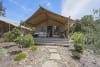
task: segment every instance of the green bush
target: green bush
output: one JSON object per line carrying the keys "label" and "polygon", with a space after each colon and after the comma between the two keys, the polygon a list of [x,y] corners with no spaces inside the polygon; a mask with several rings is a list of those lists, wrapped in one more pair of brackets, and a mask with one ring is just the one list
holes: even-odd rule
{"label": "green bush", "polygon": [[80,59],[80,53],[78,52],[73,52],[72,54],[75,59]]}
{"label": "green bush", "polygon": [[75,50],[79,52],[83,52],[84,45],[85,43],[85,39],[83,34],[79,32],[75,32],[71,37],[72,40],[74,40],[74,44]]}
{"label": "green bush", "polygon": [[82,32],[82,25],[80,21],[81,20],[78,20],[74,21],[74,22],[70,27],[69,32],[72,32],[70,33],[75,32]]}
{"label": "green bush", "polygon": [[17,54],[14,58],[14,61],[20,61],[26,58],[27,54],[26,56],[26,53],[21,53]]}
{"label": "green bush", "polygon": [[11,41],[12,41],[11,32],[8,32],[3,34],[4,40],[8,42]]}
{"label": "green bush", "polygon": [[34,43],[33,36],[30,34],[29,34],[25,36],[25,43],[26,47],[29,47],[34,45]]}
{"label": "green bush", "polygon": [[34,51],[38,49],[34,46],[32,46],[31,49],[33,51]]}
{"label": "green bush", "polygon": [[29,35],[21,36],[17,37],[15,40],[17,44],[20,44],[18,45],[26,48],[34,45],[34,43],[33,36],[31,34],[27,34]]}
{"label": "green bush", "polygon": [[75,32],[71,37],[72,41],[73,39],[75,43],[79,43],[84,44],[84,40],[85,40],[84,36],[85,35],[80,32]]}
{"label": "green bush", "polygon": [[83,52],[83,45],[81,44],[74,44],[75,50],[79,52]]}
{"label": "green bush", "polygon": [[13,28],[13,30],[9,32],[5,33],[4,34],[3,36],[5,40],[6,41],[10,42],[8,41],[14,41],[19,35],[20,37],[20,33],[19,29],[15,28]]}

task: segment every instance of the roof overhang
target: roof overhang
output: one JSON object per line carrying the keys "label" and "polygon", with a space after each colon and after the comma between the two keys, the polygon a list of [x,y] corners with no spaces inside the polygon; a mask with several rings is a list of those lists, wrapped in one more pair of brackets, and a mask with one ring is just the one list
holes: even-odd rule
{"label": "roof overhang", "polygon": [[6,19],[4,19],[0,18],[1,23],[3,23],[7,25],[12,25],[10,26],[18,27],[18,24],[16,24],[13,22]]}

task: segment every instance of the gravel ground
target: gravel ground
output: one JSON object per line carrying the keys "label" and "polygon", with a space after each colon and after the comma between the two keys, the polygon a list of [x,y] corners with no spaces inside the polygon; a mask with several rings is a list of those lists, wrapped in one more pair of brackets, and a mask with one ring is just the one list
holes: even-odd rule
{"label": "gravel ground", "polygon": [[80,67],[100,67],[100,56],[96,55],[94,55],[93,51],[89,50],[85,50],[83,53],[82,57],[81,55],[80,63]]}
{"label": "gravel ground", "polygon": [[[46,61],[47,61],[50,56],[50,53],[48,49],[52,47],[50,46],[36,46],[38,49],[37,50],[33,52],[28,48],[27,49],[25,48],[24,47],[23,52],[26,52],[28,56],[26,59],[19,62],[17,62],[13,61],[13,59],[16,54],[13,52],[18,51],[20,51],[20,47],[19,49],[14,42],[10,42],[12,43],[0,43],[0,47],[1,47],[5,48],[8,52],[8,56],[3,57],[1,61],[0,59],[0,67],[42,67],[42,64]],[[56,46],[57,51],[61,57],[61,60],[53,60],[59,64],[59,67],[100,67],[100,57],[98,57],[94,56],[94,54],[87,50],[83,52],[82,56],[81,57],[80,61],[76,60],[74,60],[71,56],[73,55],[71,54],[73,49],[75,48],[71,47],[66,47],[60,46]]]}

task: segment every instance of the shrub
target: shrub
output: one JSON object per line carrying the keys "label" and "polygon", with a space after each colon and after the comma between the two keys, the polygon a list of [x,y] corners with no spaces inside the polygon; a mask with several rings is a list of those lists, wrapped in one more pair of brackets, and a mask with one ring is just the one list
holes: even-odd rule
{"label": "shrub", "polygon": [[83,52],[83,45],[81,44],[74,44],[75,50],[79,52]]}
{"label": "shrub", "polygon": [[18,45],[19,47],[23,47],[24,45],[24,40],[25,42],[24,37],[20,36],[16,38],[15,41]]}
{"label": "shrub", "polygon": [[80,53],[78,52],[73,52],[72,54],[75,59],[80,59]]}
{"label": "shrub", "polygon": [[84,45],[85,43],[85,39],[83,34],[79,32],[75,32],[71,37],[72,40],[74,40],[74,44],[75,50],[79,52],[83,52]]}
{"label": "shrub", "polygon": [[12,41],[11,32],[8,32],[3,34],[4,40],[8,42],[8,41]]}
{"label": "shrub", "polygon": [[33,51],[34,51],[38,49],[34,46],[32,46],[31,49]]}
{"label": "shrub", "polygon": [[29,34],[24,37],[25,39],[25,47],[29,47],[34,45],[34,43],[33,36],[30,34]]}
{"label": "shrub", "polygon": [[14,59],[14,61],[20,61],[26,58],[27,54],[26,56],[26,53],[20,53],[16,55]]}
{"label": "shrub", "polygon": [[75,43],[79,43],[84,44],[84,41],[85,39],[83,34],[79,32],[75,32],[71,37],[72,41],[73,39]]}
{"label": "shrub", "polygon": [[21,36],[17,37],[15,40],[18,45],[19,43],[19,46],[26,47],[26,48],[31,46],[35,44],[34,43],[33,36],[31,34],[27,34],[29,35]]}
{"label": "shrub", "polygon": [[5,33],[4,32],[3,38],[4,36],[5,41],[14,41],[20,34],[20,33],[19,29],[15,28],[13,28],[13,30],[9,32]]}
{"label": "shrub", "polygon": [[80,20],[76,20],[75,23],[74,23],[70,26],[70,30],[68,31],[73,32],[82,32],[82,23],[81,25]]}

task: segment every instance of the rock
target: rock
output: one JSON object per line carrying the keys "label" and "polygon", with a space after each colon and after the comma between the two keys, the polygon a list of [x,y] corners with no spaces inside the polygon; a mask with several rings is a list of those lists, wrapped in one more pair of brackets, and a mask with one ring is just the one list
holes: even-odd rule
{"label": "rock", "polygon": [[52,48],[58,48],[58,46],[47,46],[45,47]]}
{"label": "rock", "polygon": [[41,66],[44,67],[58,67],[58,66],[57,62],[51,61],[47,61]]}
{"label": "rock", "polygon": [[23,67],[34,67],[31,65],[26,65]]}
{"label": "rock", "polygon": [[64,62],[66,66],[66,67],[70,67],[68,63],[69,62]]}
{"label": "rock", "polygon": [[69,66],[70,67],[79,67],[77,63],[70,61],[72,62],[68,62]]}
{"label": "rock", "polygon": [[53,53],[57,52],[57,49],[49,49],[49,52],[55,52]]}
{"label": "rock", "polygon": [[56,60],[60,60],[61,59],[60,55],[56,53],[52,53],[50,56],[50,59]]}
{"label": "rock", "polygon": [[6,49],[2,48],[0,48],[0,58],[2,58],[8,56],[7,51]]}

